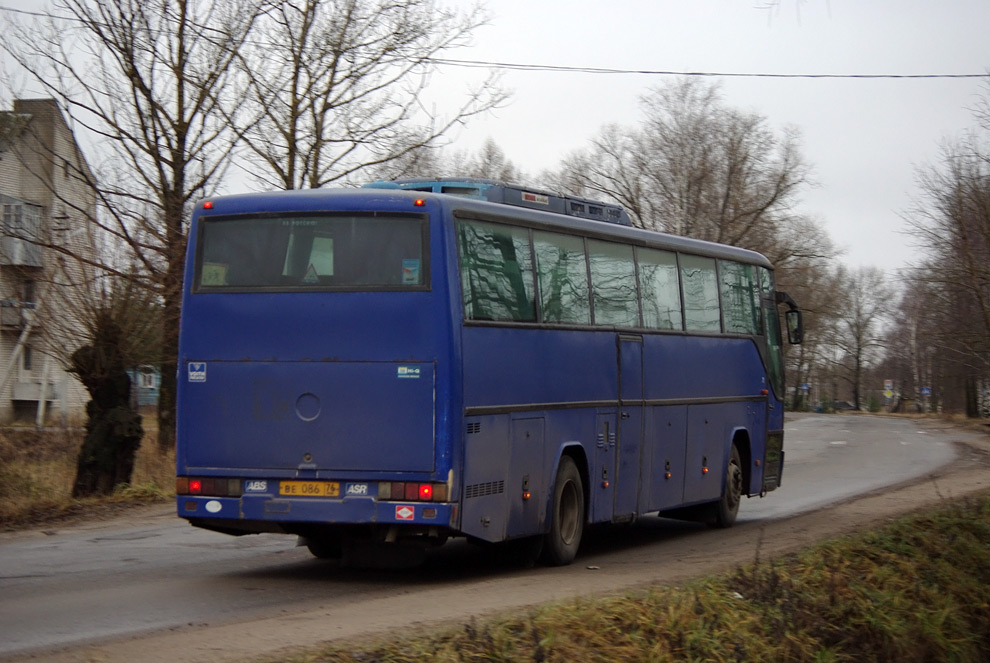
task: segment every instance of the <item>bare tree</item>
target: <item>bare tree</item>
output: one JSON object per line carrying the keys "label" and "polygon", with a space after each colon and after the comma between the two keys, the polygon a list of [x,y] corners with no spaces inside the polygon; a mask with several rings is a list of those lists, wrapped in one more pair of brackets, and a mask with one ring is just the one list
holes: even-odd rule
{"label": "bare tree", "polygon": [[243,45],[258,12],[258,4],[252,0],[211,3],[186,0],[58,0],[42,19],[28,24],[9,24],[0,39],[3,49],[71,113],[78,127],[87,131],[101,155],[98,177],[89,183],[97,190],[102,213],[92,220],[129,252],[127,264],[139,265],[139,271],[126,273],[100,255],[94,266],[136,279],[154,291],[163,303],[159,444],[165,449],[173,443],[175,428],[174,414],[178,324],[186,233],[191,202],[213,190],[223,173],[236,137],[228,121],[239,101],[233,92],[234,72],[232,61]]}
{"label": "bare tree", "polygon": [[68,313],[84,330],[85,344],[71,352],[69,359],[70,370],[77,375],[89,392],[91,399],[87,405],[86,434],[78,459],[72,497],[110,494],[118,485],[130,483],[136,453],[143,435],[141,416],[134,409],[131,394],[133,367],[159,356],[160,324],[160,307],[153,295],[134,280],[107,275],[89,290],[90,295],[80,302],[81,306]]}
{"label": "bare tree", "polygon": [[[924,405],[929,405],[935,402],[944,402],[946,385],[944,380],[947,356],[944,324],[951,323],[952,316],[935,284],[927,282],[925,269],[916,269],[906,272],[904,280],[905,286],[895,312],[895,317],[889,336],[886,373],[896,380],[902,395]],[[922,387],[932,388],[932,394],[922,395]]]}
{"label": "bare tree", "polygon": [[504,152],[493,139],[488,138],[476,152],[461,150],[452,151],[447,147],[423,147],[412,151],[400,158],[369,170],[374,179],[388,180],[410,177],[439,178],[464,177],[486,179],[537,186],[524,171],[519,168]]}
{"label": "bare tree", "polygon": [[965,409],[971,417],[990,412],[990,90],[988,86],[974,110],[976,126],[963,138],[943,145],[939,163],[918,170],[920,195],[916,206],[905,214],[910,234],[926,257],[911,274],[915,290],[925,293],[926,316],[938,319],[927,334],[943,362],[947,387],[946,402],[953,403],[954,391],[964,392]]}
{"label": "bare tree", "polygon": [[473,31],[485,22],[485,15],[477,5],[463,12],[445,8],[430,0],[303,0],[275,3],[259,21],[257,32],[243,50],[238,63],[250,86],[248,109],[252,117],[244,123],[243,140],[254,177],[264,184],[286,189],[317,188],[332,182],[353,180],[355,175],[402,158],[425,147],[434,146],[441,137],[472,116],[498,106],[506,97],[491,78],[469,92],[459,109],[443,117],[423,105],[436,68],[431,59],[441,52],[467,44]]}
{"label": "bare tree", "polygon": [[645,118],[638,128],[605,127],[590,149],[566,160],[561,175],[562,182],[587,195],[602,195],[625,205],[637,226],[767,251],[781,235],[780,229],[794,217],[792,209],[799,188],[808,182],[808,169],[800,155],[796,134],[789,130],[779,137],[769,128],[764,117],[725,107],[717,87],[688,78],[653,90],[641,100]]}
{"label": "bare tree", "polygon": [[845,369],[842,377],[851,386],[854,406],[857,410],[861,408],[864,370],[879,360],[885,344],[883,324],[888,313],[892,311],[895,304],[895,294],[883,271],[875,267],[863,267],[851,270],[840,269],[839,280],[843,307],[838,316],[834,335],[830,341],[839,349]]}
{"label": "bare tree", "polygon": [[484,18],[477,8],[461,14],[438,7],[430,0],[350,0],[296,3],[289,0],[231,0],[226,2],[181,0],[56,0],[54,8],[28,23],[9,22],[0,36],[0,46],[49,94],[59,100],[99,153],[92,177],[81,171],[73,173],[97,190],[99,214],[77,208],[120,246],[87,260],[92,267],[139,281],[162,301],[161,385],[159,408],[159,443],[164,450],[174,443],[178,332],[186,238],[192,202],[217,190],[240,141],[262,166],[262,179],[285,188],[317,186],[351,177],[369,165],[386,163],[420,146],[433,144],[448,129],[505,98],[492,84],[470,94],[466,103],[446,119],[419,110],[431,72],[430,56],[464,42]]}
{"label": "bare tree", "polygon": [[637,128],[606,125],[592,142],[591,148],[568,155],[559,171],[548,178],[558,188],[580,195],[614,200],[626,207],[636,226],[744,247],[764,253],[777,268],[778,286],[790,292],[799,303],[807,300],[815,313],[807,318],[806,341],[789,360],[795,379],[807,378],[816,352],[815,335],[834,308],[820,287],[832,278],[831,261],[839,254],[820,223],[795,212],[799,190],[809,183],[809,169],[801,156],[796,133],[790,130],[777,135],[762,116],[730,108],[722,101],[718,86],[694,80],[680,80],[655,89],[642,98],[643,120]]}
{"label": "bare tree", "polygon": [[924,281],[938,286],[944,297],[952,301],[957,314],[965,313],[966,325],[953,335],[953,343],[961,361],[978,370],[990,373],[990,151],[984,151],[975,135],[965,142],[944,148],[941,168],[931,168],[919,176],[924,199],[907,218],[912,235],[926,254]]}

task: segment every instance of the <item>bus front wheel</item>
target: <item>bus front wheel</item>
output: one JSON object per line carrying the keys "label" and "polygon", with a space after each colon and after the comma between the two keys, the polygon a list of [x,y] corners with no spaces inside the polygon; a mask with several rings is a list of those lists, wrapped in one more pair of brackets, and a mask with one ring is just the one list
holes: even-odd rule
{"label": "bus front wheel", "polygon": [[582,478],[572,458],[563,455],[556,476],[550,519],[550,529],[546,536],[543,551],[544,560],[549,564],[559,566],[570,564],[574,560],[582,538],[585,514],[585,503]]}
{"label": "bus front wheel", "polygon": [[740,454],[734,443],[731,448],[729,462],[726,469],[724,492],[721,500],[715,504],[714,516],[709,523],[712,527],[723,528],[728,528],[735,522],[740,505],[743,489],[743,472]]}

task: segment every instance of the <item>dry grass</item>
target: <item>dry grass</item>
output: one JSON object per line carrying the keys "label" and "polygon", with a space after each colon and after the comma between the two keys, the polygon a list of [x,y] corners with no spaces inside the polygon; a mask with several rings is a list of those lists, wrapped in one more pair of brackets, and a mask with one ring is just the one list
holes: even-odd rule
{"label": "dry grass", "polygon": [[470,622],[451,629],[407,639],[371,643],[362,647],[329,647],[281,660],[290,663],[352,663],[485,662],[584,663],[702,661],[716,663],[783,661],[799,663],[928,663],[932,662],[983,663],[990,659],[990,492],[977,499],[950,505],[897,521],[880,530],[827,543],[809,551],[770,562],[758,562],[717,577],[703,579],[681,588],[659,587],[618,597],[582,600],[540,607],[524,615]]}
{"label": "dry grass", "polygon": [[174,452],[163,455],[158,452],[154,430],[147,432],[137,453],[131,486],[120,486],[115,495],[107,498],[75,500],[71,497],[78,453],[83,440],[84,430],[79,428],[37,430],[26,427],[0,430],[0,530],[9,530],[123,507],[136,502],[160,501],[169,497],[174,488]]}

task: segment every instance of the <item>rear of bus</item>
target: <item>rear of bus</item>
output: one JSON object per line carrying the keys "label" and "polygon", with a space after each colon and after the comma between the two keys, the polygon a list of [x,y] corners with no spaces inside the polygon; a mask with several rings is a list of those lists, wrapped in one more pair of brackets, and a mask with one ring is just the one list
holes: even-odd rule
{"label": "rear of bus", "polygon": [[313,190],[221,197],[198,204],[189,235],[180,333],[177,450],[177,513],[197,526],[231,534],[274,532],[299,534],[317,556],[335,556],[354,541],[427,544],[441,543],[456,520],[452,469],[457,461],[449,432],[457,395],[451,393],[453,315],[445,270],[443,231],[439,231],[442,199],[399,191],[363,190]]}

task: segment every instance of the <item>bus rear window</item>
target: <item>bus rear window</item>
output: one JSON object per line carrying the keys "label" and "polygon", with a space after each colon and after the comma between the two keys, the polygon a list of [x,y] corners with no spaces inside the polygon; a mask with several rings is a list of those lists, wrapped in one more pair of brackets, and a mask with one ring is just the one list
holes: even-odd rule
{"label": "bus rear window", "polygon": [[291,291],[321,290],[424,289],[428,287],[426,256],[426,220],[422,217],[394,216],[361,216],[297,215],[202,219],[195,275],[195,290],[268,290]]}

